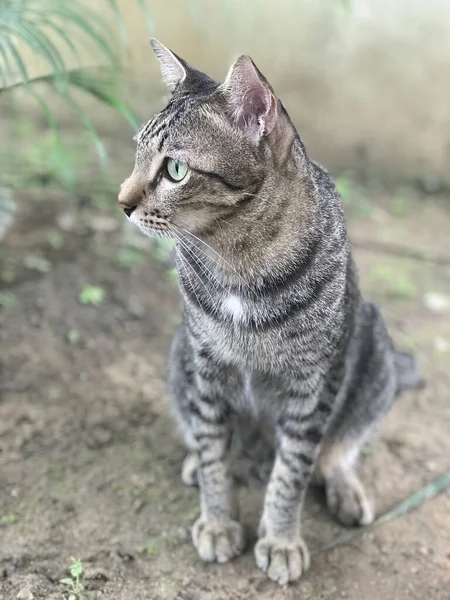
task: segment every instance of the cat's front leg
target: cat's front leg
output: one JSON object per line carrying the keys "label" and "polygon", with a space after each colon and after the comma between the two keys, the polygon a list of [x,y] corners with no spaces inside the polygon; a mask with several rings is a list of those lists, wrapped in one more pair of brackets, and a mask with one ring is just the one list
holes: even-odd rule
{"label": "cat's front leg", "polygon": [[307,405],[310,407],[306,415],[302,408],[305,404],[304,399],[294,399],[288,403],[278,423],[277,436],[277,451],[274,465],[266,492],[263,514],[261,519],[259,533],[260,538],[255,547],[255,553],[257,564],[271,579],[283,585],[296,580],[308,569],[310,561],[307,547],[301,536],[300,521],[300,512],[318,453],[330,410],[328,405],[316,397],[308,400]]}
{"label": "cat's front leg", "polygon": [[192,431],[197,444],[197,449],[199,458],[198,479],[200,490],[201,514],[192,529],[192,538],[199,555],[204,561],[224,563],[241,553],[244,545],[243,530],[238,520],[238,510],[228,456],[230,437],[229,411],[225,399],[227,381],[221,381],[219,372],[211,366],[202,364],[197,374],[198,393],[191,403],[191,421]]}

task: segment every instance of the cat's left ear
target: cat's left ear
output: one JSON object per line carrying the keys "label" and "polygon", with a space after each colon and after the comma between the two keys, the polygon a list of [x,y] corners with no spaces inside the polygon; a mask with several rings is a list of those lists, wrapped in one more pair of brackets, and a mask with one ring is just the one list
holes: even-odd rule
{"label": "cat's left ear", "polygon": [[276,124],[278,115],[278,102],[273,89],[248,56],[240,56],[230,70],[223,85],[230,104],[232,118],[252,142],[258,143],[262,136],[270,135]]}
{"label": "cat's left ear", "polygon": [[187,75],[186,64],[170,50],[157,40],[153,38],[151,38],[150,43],[154,52],[160,63],[161,74],[164,82],[171,93],[179,84],[183,83]]}

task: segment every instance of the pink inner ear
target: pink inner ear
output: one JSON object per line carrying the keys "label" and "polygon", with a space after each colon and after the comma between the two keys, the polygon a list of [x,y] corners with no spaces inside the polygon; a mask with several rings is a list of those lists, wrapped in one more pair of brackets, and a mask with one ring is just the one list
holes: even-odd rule
{"label": "pink inner ear", "polygon": [[241,57],[235,64],[230,73],[225,84],[231,94],[231,101],[233,108],[233,113],[237,124],[252,141],[257,142],[264,135],[270,134],[276,124],[277,112],[277,100],[272,90],[267,82],[258,71],[249,57]]}

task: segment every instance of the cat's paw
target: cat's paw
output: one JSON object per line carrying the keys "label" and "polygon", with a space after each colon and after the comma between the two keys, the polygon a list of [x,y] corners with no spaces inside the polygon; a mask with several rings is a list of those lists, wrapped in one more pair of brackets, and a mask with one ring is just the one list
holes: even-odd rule
{"label": "cat's paw", "polygon": [[199,454],[196,452],[190,452],[185,458],[183,462],[181,475],[183,483],[188,486],[198,486],[198,470],[200,462]]}
{"label": "cat's paw", "polygon": [[292,582],[300,578],[305,571],[309,568],[310,560],[308,549],[304,541],[299,537],[293,541],[268,537],[262,537],[257,543],[255,547],[255,556],[258,567],[272,580],[282,585]]}
{"label": "cat's paw", "polygon": [[371,524],[374,518],[374,514],[363,487],[361,483],[355,474],[347,475],[340,473],[327,478],[326,483],[326,488],[327,504],[332,515],[341,523],[346,526],[357,526]]}
{"label": "cat's paw", "polygon": [[224,563],[241,554],[244,547],[244,540],[243,529],[240,523],[232,520],[222,521],[210,521],[200,517],[193,526],[192,531],[192,536],[193,542],[201,559],[207,562],[215,562]]}

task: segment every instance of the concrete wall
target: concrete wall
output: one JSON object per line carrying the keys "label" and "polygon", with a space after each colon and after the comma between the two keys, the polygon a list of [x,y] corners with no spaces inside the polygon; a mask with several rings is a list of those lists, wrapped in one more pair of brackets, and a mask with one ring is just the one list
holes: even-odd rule
{"label": "concrete wall", "polygon": [[[450,183],[450,0],[349,0],[350,8],[344,9],[341,0],[148,0],[156,37],[194,65],[218,78],[223,78],[232,60],[242,53],[249,53],[272,83],[291,114],[311,154],[331,167],[357,167],[399,178],[436,177]],[[161,90],[156,62],[147,44],[148,31],[136,0],[122,0],[121,4],[131,33],[133,74],[148,101],[148,112],[152,111]],[[105,0],[94,0],[102,11]],[[145,102],[140,105],[145,114]]]}

